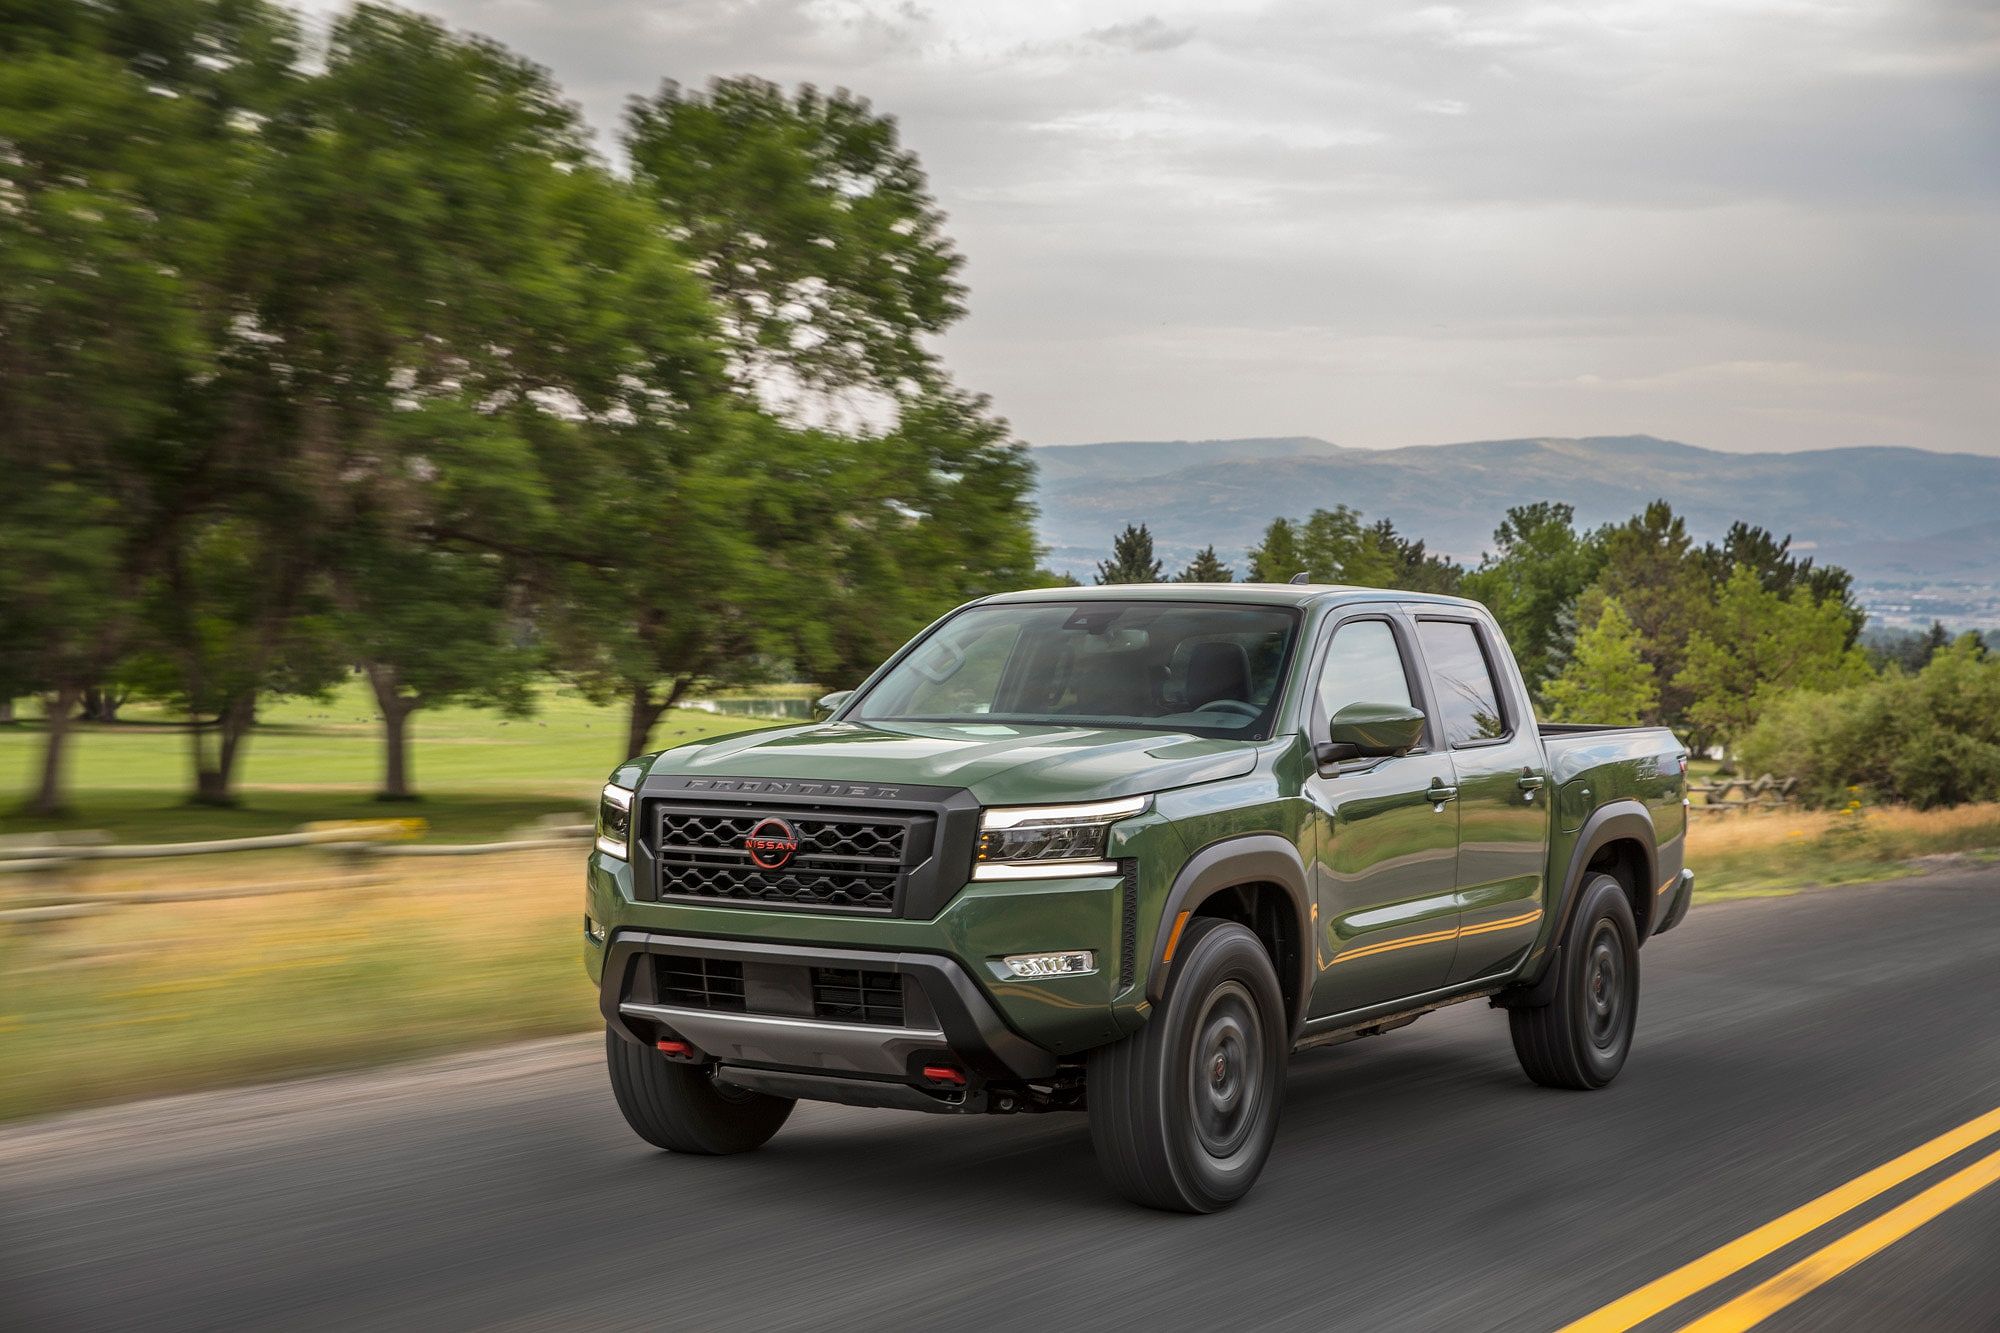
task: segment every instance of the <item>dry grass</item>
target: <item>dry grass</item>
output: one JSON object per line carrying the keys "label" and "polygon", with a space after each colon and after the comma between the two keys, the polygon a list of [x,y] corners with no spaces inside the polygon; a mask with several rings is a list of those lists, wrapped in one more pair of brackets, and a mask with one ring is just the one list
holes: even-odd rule
{"label": "dry grass", "polygon": [[2000,848],[2000,804],[1981,804],[1936,811],[1884,808],[1831,811],[1782,810],[1696,818],[1690,833],[1688,859],[1704,898],[1790,891],[1805,887],[1890,878],[1920,869],[1911,862],[1920,857]]}
{"label": "dry grass", "polygon": [[[354,1066],[444,1049],[585,1029],[595,1020],[594,996],[580,965],[582,874],[580,850],[396,862],[387,883],[358,890],[204,903],[137,906],[25,933],[9,928],[0,938],[0,1068],[0,1119],[118,1099]],[[204,878],[192,862],[144,872],[145,887],[188,887]],[[298,856],[284,879],[325,878],[329,867]],[[114,896],[131,880],[94,883],[92,896]],[[228,882],[254,882],[254,868],[238,864]]]}

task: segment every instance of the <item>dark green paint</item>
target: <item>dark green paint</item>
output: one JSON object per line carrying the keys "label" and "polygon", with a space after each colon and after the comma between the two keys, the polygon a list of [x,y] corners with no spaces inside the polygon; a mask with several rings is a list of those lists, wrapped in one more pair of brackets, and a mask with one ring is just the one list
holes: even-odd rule
{"label": "dark green paint", "polygon": [[[1535,977],[1560,926],[1561,902],[1589,815],[1613,803],[1645,814],[1655,881],[1678,875],[1685,823],[1679,742],[1661,729],[1542,734],[1511,656],[1483,608],[1456,599],[1347,588],[1240,585],[1201,588],[1196,600],[1297,605],[1307,613],[1272,740],[1195,739],[1178,732],[988,724],[861,724],[841,720],[749,733],[641,757],[616,771],[621,786],[658,774],[896,783],[965,788],[984,806],[1083,802],[1152,793],[1152,809],[1114,827],[1107,854],[1139,865],[1139,950],[1131,986],[1118,990],[1119,882],[1115,877],[967,883],[931,921],[634,901],[628,864],[593,853],[586,909],[607,926],[760,941],[933,952],[961,960],[1016,1031],[1056,1053],[1070,1056],[1135,1029],[1146,1020],[1148,983],[1166,943],[1168,901],[1182,869],[1197,852],[1256,834],[1282,838],[1305,868],[1310,916],[1301,926],[1312,965],[1308,1018],[1337,1025],[1339,1015],[1469,985],[1491,987]],[[1509,716],[1505,738],[1447,750],[1428,731],[1407,754],[1322,763],[1330,721],[1316,716],[1316,672],[1331,628],[1354,614],[1395,620],[1407,654],[1417,654],[1414,619],[1430,616],[1473,621],[1485,636]],[[1095,974],[1027,982],[1002,979],[991,962],[1006,954],[1091,947],[1103,961]],[[1016,593],[994,600],[1191,599],[1188,591],[1165,585]],[[584,940],[592,978],[601,976],[603,949]],[[1427,685],[1415,692],[1432,718],[1438,706]]]}

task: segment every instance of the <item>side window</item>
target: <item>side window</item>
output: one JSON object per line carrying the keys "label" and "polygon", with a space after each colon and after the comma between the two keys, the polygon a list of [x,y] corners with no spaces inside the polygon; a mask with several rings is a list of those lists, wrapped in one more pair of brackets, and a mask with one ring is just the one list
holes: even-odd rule
{"label": "side window", "polygon": [[1505,736],[1507,727],[1496,684],[1473,625],[1455,621],[1425,620],[1419,622],[1419,636],[1438,696],[1446,742],[1453,745]]}
{"label": "side window", "polygon": [[1339,626],[1330,645],[1317,691],[1324,717],[1330,719],[1344,707],[1359,702],[1413,706],[1403,661],[1391,624],[1381,620],[1355,620]]}

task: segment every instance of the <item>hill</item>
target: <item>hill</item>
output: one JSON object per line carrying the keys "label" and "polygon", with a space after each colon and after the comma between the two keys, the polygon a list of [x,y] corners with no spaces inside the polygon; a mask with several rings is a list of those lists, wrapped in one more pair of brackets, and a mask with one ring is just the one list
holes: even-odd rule
{"label": "hill", "polygon": [[1738,518],[1793,535],[1796,547],[1850,568],[1864,581],[2000,579],[2000,458],[1891,447],[1864,447],[1789,453],[1728,453],[1643,435],[1495,440],[1378,450],[1347,448],[1305,437],[1209,441],[1124,442],[1039,448],[1041,531],[1055,566],[1085,575],[1125,522],[1147,522],[1170,564],[1212,541],[1225,560],[1238,563],[1272,517],[1344,503],[1468,562],[1476,560],[1508,506],[1542,500],[1568,501],[1584,525],[1624,519],[1655,498],[1670,500],[1700,539],[1717,538]]}

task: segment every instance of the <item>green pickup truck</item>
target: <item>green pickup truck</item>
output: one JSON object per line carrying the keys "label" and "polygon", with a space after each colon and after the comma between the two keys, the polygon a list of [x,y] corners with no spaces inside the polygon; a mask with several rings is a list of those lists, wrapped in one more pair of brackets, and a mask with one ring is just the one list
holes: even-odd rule
{"label": "green pickup truck", "polygon": [[1245,1195],[1270,1153],[1291,1051],[1388,1031],[1442,1006],[1483,997],[1508,1010],[1515,1053],[1535,1083],[1574,1090],[1606,1085],[1626,1061],[1637,1011],[1640,946],[1687,913],[1694,879],[1684,867],[1686,749],[1665,729],[1539,725],[1507,644],[1482,606],[1453,598],[1342,586],[1171,584],[1035,590],[977,600],[936,622],[855,690],[824,699],[825,721],[727,737],[629,760],[604,787],[587,877],[583,953],[602,1000],[611,1088],[632,1129],[655,1146],[699,1155],[747,1151],[771,1138],[800,1099],[951,1114],[1086,1111],[1100,1168],[1119,1193],[1154,1208],[1212,1212]]}

